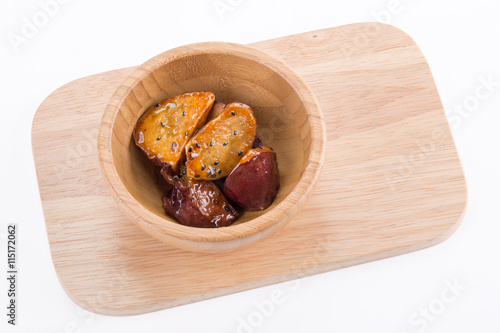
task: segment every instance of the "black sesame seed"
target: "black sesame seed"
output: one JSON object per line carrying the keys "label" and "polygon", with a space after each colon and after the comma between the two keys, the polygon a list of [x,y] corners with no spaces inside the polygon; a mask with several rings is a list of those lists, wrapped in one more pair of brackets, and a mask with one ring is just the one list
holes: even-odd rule
{"label": "black sesame seed", "polygon": [[209,143],[209,146],[213,146],[213,141]]}
{"label": "black sesame seed", "polygon": [[181,172],[181,175],[185,175],[186,173],[185,169],[184,171],[183,169]]}
{"label": "black sesame seed", "polygon": [[203,164],[201,169],[202,171],[205,170],[206,166],[204,165]]}
{"label": "black sesame seed", "polygon": [[178,177],[179,176],[175,175],[173,176],[173,180],[177,182],[178,181]]}
{"label": "black sesame seed", "polygon": [[161,139],[161,136],[160,136],[155,139],[158,141]]}
{"label": "black sesame seed", "polygon": [[226,142],[222,144],[224,145],[222,146],[226,146],[228,143],[228,142]]}
{"label": "black sesame seed", "polygon": [[227,211],[229,211],[229,207],[228,206],[224,206],[224,209]]}
{"label": "black sesame seed", "polygon": [[215,161],[214,164],[214,165],[218,165],[219,163],[219,161]]}
{"label": "black sesame seed", "polygon": [[199,178],[201,176],[199,175],[195,175],[195,178]]}
{"label": "black sesame seed", "polygon": [[215,178],[216,176],[216,174],[212,174],[211,177],[211,178]]}
{"label": "black sesame seed", "polygon": [[199,148],[200,148],[200,147],[199,143],[196,143],[196,147]]}
{"label": "black sesame seed", "polygon": [[160,106],[159,102],[158,104],[155,105],[155,108],[159,108]]}
{"label": "black sesame seed", "polygon": [[184,110],[182,113],[182,116],[185,116],[186,114],[186,112]]}
{"label": "black sesame seed", "polygon": [[194,147],[189,147],[188,152],[192,152],[193,148]]}
{"label": "black sesame seed", "polygon": [[235,131],[234,130],[233,135],[237,135],[237,131]]}
{"label": "black sesame seed", "polygon": [[271,147],[269,147],[271,151],[273,151],[275,150]]}
{"label": "black sesame seed", "polygon": [[164,127],[165,127],[165,125],[161,120],[161,126]]}
{"label": "black sesame seed", "polygon": [[220,169],[217,171],[219,175],[220,173],[221,175],[222,170]]}
{"label": "black sesame seed", "polygon": [[231,113],[234,117],[235,113],[233,110]]}
{"label": "black sesame seed", "polygon": [[238,154],[238,156],[241,156],[243,153],[243,151],[239,151]]}
{"label": "black sesame seed", "polygon": [[214,204],[218,205],[219,204],[218,200],[214,199],[213,202]]}
{"label": "black sesame seed", "polygon": [[190,131],[186,131],[185,134],[185,136],[188,136],[189,132]]}

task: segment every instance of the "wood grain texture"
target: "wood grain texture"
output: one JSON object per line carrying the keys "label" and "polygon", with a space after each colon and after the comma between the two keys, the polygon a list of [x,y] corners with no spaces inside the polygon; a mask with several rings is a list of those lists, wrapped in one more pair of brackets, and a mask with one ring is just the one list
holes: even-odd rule
{"label": "wood grain texture", "polygon": [[72,82],[53,93],[40,107],[35,116],[32,134],[34,156],[53,261],[60,280],[67,293],[77,304],[93,312],[109,315],[134,315],[167,308],[418,250],[441,242],[453,233],[462,219],[467,199],[464,176],[440,99],[427,63],[414,41],[398,29],[385,25],[366,23],[328,29],[257,43],[253,46],[283,60],[307,81],[322,106],[327,128],[327,151],[321,179],[308,203],[284,229],[248,248],[218,255],[184,252],[153,239],[131,222],[116,205],[101,176],[97,154],[97,138],[99,123],[105,107],[114,90],[135,69],[131,68],[99,74]]}
{"label": "wood grain texture", "polygon": [[[117,89],[107,106],[101,121],[98,144],[98,153],[104,178],[110,185],[110,192],[126,215],[145,231],[159,240],[182,249],[201,252],[226,252],[251,245],[283,227],[306,202],[318,180],[325,155],[325,125],[318,101],[306,83],[290,68],[281,61],[255,48],[233,43],[212,42],[187,45],[164,52],[135,69]],[[250,105],[257,120],[257,135],[276,151],[280,173],[280,189],[272,205],[266,210],[255,212],[242,212],[236,222],[225,228],[195,228],[182,225],[172,218],[166,216],[160,199],[164,191],[159,186],[158,168],[149,163],[133,142],[132,133],[138,120],[144,112],[166,98],[188,92],[207,90],[214,93],[216,98],[225,103],[240,102]]]}

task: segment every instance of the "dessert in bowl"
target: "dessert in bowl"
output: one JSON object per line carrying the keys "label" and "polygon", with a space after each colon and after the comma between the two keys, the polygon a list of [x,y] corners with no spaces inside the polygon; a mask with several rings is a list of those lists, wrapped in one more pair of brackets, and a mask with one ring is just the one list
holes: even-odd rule
{"label": "dessert in bowl", "polygon": [[[306,202],[319,178],[325,150],[325,128],[320,106],[306,83],[283,62],[259,50],[243,45],[227,43],[200,43],[181,47],[160,54],[137,68],[118,88],[112,97],[104,113],[100,127],[98,149],[102,173],[111,193],[120,207],[132,221],[149,234],[161,241],[186,250],[202,252],[226,252],[252,244],[284,226]],[[280,188],[271,206],[262,211],[243,211],[235,222],[228,226],[216,228],[199,228],[183,225],[165,213],[161,198],[168,185],[162,178],[157,167],[146,158],[134,141],[133,133],[137,123],[143,114],[153,106],[170,97],[193,91],[210,91],[223,103],[241,102],[251,107],[257,121],[257,136],[276,153],[279,169]]]}

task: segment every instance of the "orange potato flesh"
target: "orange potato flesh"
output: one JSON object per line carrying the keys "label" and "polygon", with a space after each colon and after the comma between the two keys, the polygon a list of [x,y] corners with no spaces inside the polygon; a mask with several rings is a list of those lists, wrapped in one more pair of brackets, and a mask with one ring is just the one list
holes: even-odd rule
{"label": "orange potato flesh", "polygon": [[222,178],[228,175],[238,163],[242,156],[251,149],[256,133],[257,126],[255,117],[250,107],[242,103],[229,103],[224,109],[216,118],[209,122],[193,136],[186,146],[186,160],[187,173],[188,177],[210,180]]}
{"label": "orange potato flesh", "polygon": [[203,126],[215,100],[214,94],[210,92],[194,92],[183,94],[166,99],[147,110],[139,120],[134,130],[133,136],[137,146],[142,149],[151,161],[155,164],[161,166],[165,163],[171,165],[174,170],[177,170],[179,162],[183,160],[185,151],[184,147],[196,130]]}
{"label": "orange potato flesh", "polygon": [[239,164],[242,164],[247,162],[254,157],[261,153],[266,152],[271,152],[273,151],[271,148],[264,146],[249,150],[244,156],[243,156],[239,162]]}

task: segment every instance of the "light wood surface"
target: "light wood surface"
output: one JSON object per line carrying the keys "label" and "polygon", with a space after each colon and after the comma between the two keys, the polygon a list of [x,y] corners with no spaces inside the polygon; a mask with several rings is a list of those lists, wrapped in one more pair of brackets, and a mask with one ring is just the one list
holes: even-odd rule
{"label": "light wood surface", "polygon": [[384,25],[366,23],[328,29],[257,43],[252,45],[283,60],[308,83],[322,106],[327,128],[327,151],[321,179],[307,204],[284,229],[248,248],[216,255],[182,251],[155,240],[132,223],[115,204],[100,173],[97,151],[98,128],[104,109],[115,89],[134,69],[130,68],[99,74],[72,82],[53,93],[40,107],[35,116],[32,134],[34,155],[52,257],[59,278],[68,295],[78,304],[88,310],[107,315],[134,315],[167,308],[418,250],[440,243],[454,232],[463,217],[467,196],[463,173],[440,99],[425,58],[412,39],[398,29]]}
{"label": "light wood surface", "polygon": [[[230,43],[213,42],[192,44],[167,51],[153,58],[137,68],[117,88],[105,110],[99,131],[98,152],[104,179],[109,183],[111,192],[121,209],[141,228],[152,236],[168,244],[187,250],[203,252],[228,252],[257,242],[283,227],[306,202],[318,180],[325,150],[325,129],[323,117],[317,100],[305,82],[291,69],[279,60],[253,47]],[[270,208],[257,212],[242,212],[237,221],[228,227],[207,229],[184,226],[167,216],[162,207],[161,197],[164,191],[158,184],[158,167],[153,166],[137,148],[132,137],[132,133],[138,120],[144,112],[166,98],[192,91],[209,91],[215,93],[215,98],[225,103],[240,102],[250,105],[257,120],[257,135],[276,151],[280,173],[280,191]]]}

